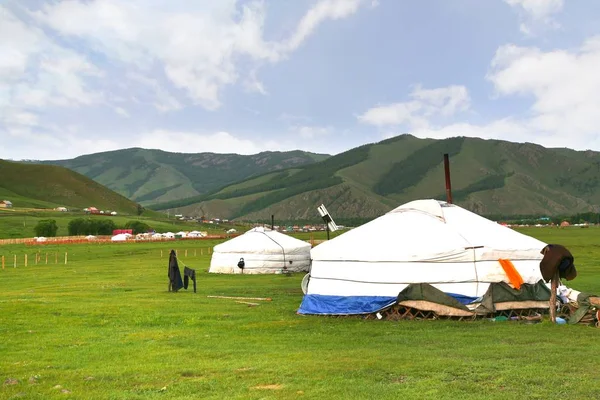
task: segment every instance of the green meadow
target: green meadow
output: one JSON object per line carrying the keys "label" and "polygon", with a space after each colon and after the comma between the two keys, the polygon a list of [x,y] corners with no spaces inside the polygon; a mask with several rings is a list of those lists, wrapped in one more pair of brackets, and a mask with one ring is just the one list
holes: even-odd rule
{"label": "green meadow", "polygon": [[80,212],[61,212],[50,210],[45,210],[23,209],[16,208],[14,209],[0,209],[0,239],[21,238],[30,238],[36,236],[34,228],[40,220],[49,219],[53,219],[57,222],[58,228],[57,236],[68,236],[68,225],[70,221],[77,218],[108,219],[113,220],[118,228],[123,228],[128,221],[136,220],[144,222],[157,231],[162,233],[170,231],[172,232],[196,230],[202,231],[206,231],[210,234],[222,234],[228,229],[233,227],[239,230],[241,227],[230,224],[222,224],[218,225],[210,224],[201,224],[169,218],[165,215],[161,213],[150,211],[146,211],[143,216],[125,215],[110,216],[98,215],[91,215]]}
{"label": "green meadow", "polygon": [[[165,243],[0,246],[0,254],[7,262],[0,274],[0,398],[53,399],[409,399],[597,399],[600,392],[600,329],[579,325],[527,324],[519,322],[387,321],[296,315],[302,296],[300,285],[303,274],[261,276],[208,274],[209,249],[219,242],[202,240]],[[577,289],[600,294],[600,228],[541,228],[522,231],[545,241],[564,244],[573,251],[579,276],[568,285]],[[178,251],[180,265],[197,269],[198,293],[191,289],[168,293],[167,256],[171,247]],[[246,300],[254,305],[208,296],[270,297],[272,301]],[[19,265],[14,269],[12,262],[16,254]],[[27,253],[29,266],[22,266]],[[68,253],[68,263],[64,265],[64,253]]]}

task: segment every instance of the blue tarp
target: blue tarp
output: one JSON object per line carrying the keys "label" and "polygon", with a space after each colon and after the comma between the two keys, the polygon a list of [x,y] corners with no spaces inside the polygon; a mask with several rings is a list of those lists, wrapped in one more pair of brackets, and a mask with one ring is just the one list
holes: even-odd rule
{"label": "blue tarp", "polygon": [[340,315],[365,314],[378,311],[392,304],[396,301],[396,296],[392,297],[384,296],[338,296],[326,295],[310,294],[304,296],[298,312],[300,314],[317,314]]}
{"label": "blue tarp", "polygon": [[[342,315],[368,314],[378,311],[395,303],[398,297],[380,296],[337,296],[329,295],[309,294],[304,296],[298,312],[300,314]],[[458,294],[446,293],[453,297],[463,304],[469,304],[477,298]]]}
{"label": "blue tarp", "polygon": [[471,303],[480,298],[476,297],[473,297],[459,294],[449,293],[445,293],[448,295],[454,298],[460,302],[461,303],[466,305]]}

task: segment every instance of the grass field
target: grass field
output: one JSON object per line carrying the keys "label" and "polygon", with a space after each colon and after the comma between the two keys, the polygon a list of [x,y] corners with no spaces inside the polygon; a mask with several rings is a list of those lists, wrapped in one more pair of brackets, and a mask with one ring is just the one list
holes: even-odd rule
{"label": "grass field", "polygon": [[[44,246],[0,246],[0,255],[22,259],[26,252],[33,261],[35,251],[62,253],[69,251],[68,265],[41,264],[0,270],[0,398],[55,399],[391,399],[403,398],[436,399],[574,399],[597,398],[600,391],[599,330],[585,326],[553,325],[548,322],[532,325],[515,322],[381,321],[296,315],[302,296],[300,287],[302,274],[291,276],[216,275],[207,273],[210,257],[207,253],[214,241],[147,244]],[[532,229],[525,232],[545,241],[566,244],[575,254],[579,276],[569,285],[579,290],[600,293],[600,245],[600,229]],[[178,293],[167,293],[167,252],[174,245],[182,262],[198,271],[198,293],[183,290]],[[273,298],[254,307],[231,300],[207,298],[207,294]]]}
{"label": "grass field", "polygon": [[159,232],[163,233],[168,231],[177,232],[181,230],[187,231],[194,230],[206,231],[212,234],[222,234],[227,230],[233,227],[239,230],[239,226],[228,224],[222,224],[218,225],[210,224],[201,224],[177,220],[157,212],[149,211],[144,216],[124,215],[111,216],[89,215],[81,213],[60,212],[47,210],[0,209],[0,239],[36,237],[34,229],[39,220],[46,219],[55,219],[59,228],[56,236],[68,236],[68,223],[72,220],[78,218],[92,218],[105,219],[109,218],[114,221],[118,228],[123,228],[128,221],[135,220],[139,220],[146,223],[152,228]]}

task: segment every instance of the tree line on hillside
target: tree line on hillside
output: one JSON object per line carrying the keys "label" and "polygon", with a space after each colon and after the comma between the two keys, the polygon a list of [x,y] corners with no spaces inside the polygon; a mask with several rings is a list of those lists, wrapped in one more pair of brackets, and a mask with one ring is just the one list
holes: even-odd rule
{"label": "tree line on hillside", "polygon": [[[116,223],[110,219],[100,219],[76,218],[68,222],[68,232],[69,236],[98,235],[111,235],[114,230],[122,228],[125,229],[132,229],[133,234],[145,233],[151,230],[150,226],[142,221],[134,220],[129,221],[122,227],[118,227]],[[58,231],[58,226],[55,219],[45,219],[39,221],[34,228],[36,236],[51,237],[55,237]]]}
{"label": "tree line on hillside", "polygon": [[389,171],[385,173],[373,187],[374,192],[383,196],[396,193],[401,193],[408,188],[418,184],[431,170],[438,167],[443,160],[442,155],[447,152],[451,158],[459,153],[465,140],[464,136],[437,141],[417,150],[404,159],[394,164]]}

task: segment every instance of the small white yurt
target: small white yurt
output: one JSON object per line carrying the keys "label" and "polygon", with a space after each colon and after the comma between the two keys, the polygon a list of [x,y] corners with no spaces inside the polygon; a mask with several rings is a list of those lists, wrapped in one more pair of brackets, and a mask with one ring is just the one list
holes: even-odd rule
{"label": "small white yurt", "polygon": [[122,233],[111,237],[111,241],[116,242],[120,242],[127,241],[133,235],[126,233]]}
{"label": "small white yurt", "polygon": [[[279,232],[257,227],[239,236],[218,245],[214,247],[209,272],[214,273],[252,274],[308,271],[310,266],[310,244]],[[243,257],[244,261],[244,268],[239,268],[238,264]]]}
{"label": "small white yurt", "polygon": [[510,279],[500,260],[509,260],[525,283],[534,284],[542,279],[538,264],[543,256],[540,251],[547,245],[532,237],[524,235],[453,204],[435,200],[417,200],[403,205],[368,223],[347,232],[312,249],[312,263],[306,292],[299,310],[299,314],[353,314],[372,313],[394,303],[399,293],[410,284],[427,283],[465,304],[469,303],[485,294],[491,283],[503,281],[509,283]]}

